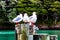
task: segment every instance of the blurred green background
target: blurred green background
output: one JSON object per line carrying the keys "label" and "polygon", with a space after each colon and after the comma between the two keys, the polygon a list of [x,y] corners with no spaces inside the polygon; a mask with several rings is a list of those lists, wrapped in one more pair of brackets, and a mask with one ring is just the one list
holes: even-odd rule
{"label": "blurred green background", "polygon": [[5,23],[13,25],[14,23],[13,24],[11,20],[17,16],[17,15],[21,13],[25,13],[26,12],[29,16],[33,14],[32,13],[33,11],[37,12],[37,16],[38,20],[37,20],[36,24],[41,24],[46,25],[44,24],[49,25],[56,24],[60,24],[60,1],[56,0],[20,0],[14,1],[16,0],[4,1],[2,3],[2,0],[0,2],[0,25],[4,25]]}

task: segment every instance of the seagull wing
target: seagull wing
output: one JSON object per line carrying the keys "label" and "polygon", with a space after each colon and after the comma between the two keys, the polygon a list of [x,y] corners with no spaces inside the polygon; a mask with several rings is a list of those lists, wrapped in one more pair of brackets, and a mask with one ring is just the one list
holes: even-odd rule
{"label": "seagull wing", "polygon": [[37,17],[32,15],[32,16],[29,17],[29,20],[34,23],[36,22],[37,18]]}
{"label": "seagull wing", "polygon": [[18,15],[17,17],[12,20],[12,21],[16,23],[17,22],[23,21],[22,20],[23,18]]}

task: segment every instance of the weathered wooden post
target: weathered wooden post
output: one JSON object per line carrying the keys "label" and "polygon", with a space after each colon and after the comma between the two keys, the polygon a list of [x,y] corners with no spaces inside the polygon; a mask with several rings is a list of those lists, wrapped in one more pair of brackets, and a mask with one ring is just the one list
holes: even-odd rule
{"label": "weathered wooden post", "polygon": [[29,32],[29,25],[27,24],[16,24],[15,27],[15,29],[17,33],[17,40],[28,40]]}
{"label": "weathered wooden post", "polygon": [[22,40],[28,40],[29,32],[29,25],[27,24],[21,24],[21,32],[22,32],[21,36]]}
{"label": "weathered wooden post", "polygon": [[17,40],[21,40],[20,39],[21,28],[20,24],[16,24],[15,27],[15,28],[17,35]]}

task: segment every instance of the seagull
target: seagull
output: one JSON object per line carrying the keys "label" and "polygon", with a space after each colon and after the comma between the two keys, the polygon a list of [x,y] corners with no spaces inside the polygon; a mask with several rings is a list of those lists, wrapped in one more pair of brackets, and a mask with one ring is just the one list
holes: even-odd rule
{"label": "seagull", "polygon": [[29,17],[30,23],[29,21],[29,25],[34,25],[35,22],[36,24],[37,18],[36,12],[33,12],[33,15]]}
{"label": "seagull", "polygon": [[27,23],[28,21],[29,23],[29,18],[27,14],[28,13],[25,13],[23,18],[23,22]]}
{"label": "seagull", "polygon": [[23,19],[22,14],[20,14],[12,20],[12,22],[17,23],[21,22]]}

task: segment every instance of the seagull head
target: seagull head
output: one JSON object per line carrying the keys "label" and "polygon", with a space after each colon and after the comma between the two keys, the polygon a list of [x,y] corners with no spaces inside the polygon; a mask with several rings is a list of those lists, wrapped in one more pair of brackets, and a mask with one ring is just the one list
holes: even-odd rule
{"label": "seagull head", "polygon": [[36,16],[36,12],[33,12],[33,16]]}
{"label": "seagull head", "polygon": [[21,13],[18,15],[22,17],[22,14]]}
{"label": "seagull head", "polygon": [[27,13],[25,13],[24,16],[27,16]]}
{"label": "seagull head", "polygon": [[36,12],[33,12],[33,15],[36,15]]}

